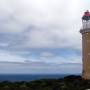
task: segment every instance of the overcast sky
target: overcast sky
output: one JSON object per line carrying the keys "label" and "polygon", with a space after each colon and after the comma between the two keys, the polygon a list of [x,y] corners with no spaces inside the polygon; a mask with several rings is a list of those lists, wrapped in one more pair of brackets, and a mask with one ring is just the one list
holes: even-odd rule
{"label": "overcast sky", "polygon": [[0,0],[0,62],[1,60],[0,67],[0,73],[39,73],[37,72],[44,73],[81,73],[82,67],[81,44],[81,35],[79,31],[82,26],[81,19],[82,16],[84,11],[88,9],[90,10],[90,1],[88,0]]}

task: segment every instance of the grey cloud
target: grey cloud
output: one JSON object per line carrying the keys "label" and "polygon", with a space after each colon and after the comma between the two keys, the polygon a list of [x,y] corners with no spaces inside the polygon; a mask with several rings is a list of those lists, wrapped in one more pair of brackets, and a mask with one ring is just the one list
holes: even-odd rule
{"label": "grey cloud", "polygon": [[65,31],[62,31],[62,32],[59,30],[52,29],[46,30],[44,29],[38,30],[38,27],[36,30],[36,27],[34,31],[34,29],[30,29],[30,31],[28,30],[27,32],[23,32],[19,34],[12,34],[10,42],[10,47],[12,48],[16,48],[14,49],[18,48],[22,48],[20,49],[25,48],[70,48],[77,49],[81,49],[80,44],[81,46],[80,37],[78,33],[80,32],[76,33],[70,32],[69,33],[65,33]]}
{"label": "grey cloud", "polygon": [[[81,2],[77,0],[75,1],[70,0],[66,2],[62,1],[64,2],[57,0],[56,2],[55,0],[51,1],[45,0],[42,2],[42,0],[39,0],[36,4],[36,1],[28,0],[22,0],[24,1],[18,0],[20,1],[14,0],[13,1],[9,0],[8,2],[5,0],[2,3],[1,10],[5,12],[7,15],[6,21],[1,26],[1,31],[6,32],[13,32],[13,33],[17,32],[21,32],[22,35],[26,37],[25,38],[21,38],[19,39],[15,37],[13,38],[15,38],[14,42],[11,42],[11,46],[9,47],[16,48],[27,48],[25,47],[32,48],[64,48],[62,47],[80,48],[80,40],[77,38],[80,38],[80,36],[75,30],[77,29],[78,32],[79,28],[73,23],[77,23],[78,21],[77,13],[79,12],[79,8],[81,10],[78,4],[76,3]],[[23,33],[22,32],[25,31],[29,25],[36,27],[34,29],[30,29],[31,32]],[[70,2],[73,4],[77,5],[77,7],[73,6],[71,7],[75,9],[70,9],[69,2]],[[75,25],[75,29],[72,29],[71,26],[72,24]],[[67,8],[61,8],[65,6],[65,4]],[[77,22],[75,22],[76,20],[77,18]],[[8,7],[7,9],[5,8]],[[7,14],[6,12],[7,10]],[[65,18],[62,18],[63,17]]]}
{"label": "grey cloud", "polygon": [[18,55],[15,55],[8,51],[2,50],[0,50],[0,61],[4,61],[15,62],[24,62],[25,58],[22,57]]}
{"label": "grey cloud", "polygon": [[[45,62],[54,64],[56,64],[54,63],[59,64],[72,63],[72,64],[75,63],[77,63],[81,64],[82,62],[81,56],[75,55],[76,54],[69,55],[65,56],[67,55],[62,55],[58,54],[60,55],[53,55],[53,57],[48,57],[50,56],[46,57],[48,56],[40,56],[40,60],[38,61],[45,61]],[[52,54],[53,54],[53,53],[52,52]]]}
{"label": "grey cloud", "polygon": [[[0,1],[0,49],[7,50],[7,53],[10,52],[9,55],[12,59],[11,55],[13,54],[13,58],[17,58],[15,59],[20,60],[23,55],[21,55],[22,50],[28,51],[33,48],[34,49],[41,48],[45,49],[45,48],[49,49],[62,48],[68,48],[72,49],[81,50],[81,43],[80,39],[81,39],[79,32],[80,26],[81,25],[80,21],[81,15],[84,10],[86,7],[87,4],[83,4],[85,3],[81,1],[83,0],[70,0],[68,1],[56,0],[17,0],[2,0],[4,1]],[[63,62],[61,57],[56,57],[57,61],[56,61],[57,63],[59,59],[60,60]],[[79,62],[78,60],[74,59],[75,60],[78,62]],[[55,59],[54,57],[53,62]],[[78,59],[80,59],[79,56]],[[64,61],[65,63],[65,58]],[[84,7],[85,5],[85,8]],[[84,8],[81,8],[82,7]]]}

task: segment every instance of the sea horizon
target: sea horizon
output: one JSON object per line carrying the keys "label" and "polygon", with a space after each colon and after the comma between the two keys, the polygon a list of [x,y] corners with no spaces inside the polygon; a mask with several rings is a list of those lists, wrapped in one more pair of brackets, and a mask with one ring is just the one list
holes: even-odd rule
{"label": "sea horizon", "polygon": [[80,74],[76,73],[78,74],[0,74],[0,81],[31,81],[43,79],[58,79],[63,78],[70,75],[82,75]]}

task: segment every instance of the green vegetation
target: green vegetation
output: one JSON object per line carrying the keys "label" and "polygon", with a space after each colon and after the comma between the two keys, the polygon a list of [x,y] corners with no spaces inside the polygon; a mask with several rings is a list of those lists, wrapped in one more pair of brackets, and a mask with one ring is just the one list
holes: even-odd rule
{"label": "green vegetation", "polygon": [[0,82],[0,90],[83,90],[90,89],[90,80],[85,80],[80,77],[81,76],[76,76],[70,75],[72,76],[68,76],[62,79],[45,79],[39,80],[28,82],[24,81],[20,82],[12,82],[6,81]]}

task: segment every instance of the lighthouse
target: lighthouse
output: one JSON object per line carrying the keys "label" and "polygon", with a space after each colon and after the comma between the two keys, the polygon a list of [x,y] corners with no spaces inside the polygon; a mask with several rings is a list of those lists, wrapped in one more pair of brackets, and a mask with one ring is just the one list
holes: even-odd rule
{"label": "lighthouse", "polygon": [[89,80],[90,80],[90,13],[87,9],[86,13],[85,11],[84,14],[82,18],[82,27],[80,31],[80,32],[82,35],[82,57],[83,67],[82,74],[82,78]]}

